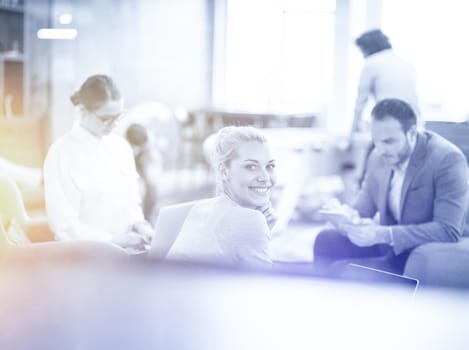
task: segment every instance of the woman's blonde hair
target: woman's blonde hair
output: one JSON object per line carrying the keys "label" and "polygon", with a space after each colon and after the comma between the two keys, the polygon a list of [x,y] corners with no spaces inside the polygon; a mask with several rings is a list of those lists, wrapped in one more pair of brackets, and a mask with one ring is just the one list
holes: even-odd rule
{"label": "woman's blonde hair", "polygon": [[231,160],[235,159],[238,155],[237,152],[239,147],[246,142],[253,142],[266,143],[267,141],[264,135],[259,130],[254,127],[248,126],[227,126],[219,130],[215,138],[215,143],[213,148],[212,161],[216,174],[217,194],[219,194],[223,189],[222,172],[224,167],[229,167]]}

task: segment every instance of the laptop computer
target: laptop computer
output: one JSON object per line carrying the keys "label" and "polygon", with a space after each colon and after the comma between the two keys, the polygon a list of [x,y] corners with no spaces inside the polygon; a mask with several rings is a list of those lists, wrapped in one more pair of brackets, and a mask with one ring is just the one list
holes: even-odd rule
{"label": "laptop computer", "polygon": [[148,258],[160,260],[165,258],[171,247],[175,241],[179,232],[181,229],[185,219],[190,210],[197,201],[192,201],[163,207],[160,211],[155,226],[155,234],[148,252]]}
{"label": "laptop computer", "polygon": [[397,285],[406,288],[415,296],[419,285],[419,280],[411,277],[375,268],[353,263],[349,263],[344,267],[343,271],[340,275],[341,280],[342,279],[359,282],[374,283],[387,283]]}

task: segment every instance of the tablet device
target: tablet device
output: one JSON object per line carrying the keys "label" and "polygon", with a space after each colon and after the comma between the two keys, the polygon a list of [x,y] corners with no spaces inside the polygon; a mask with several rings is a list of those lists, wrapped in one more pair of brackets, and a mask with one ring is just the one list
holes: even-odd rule
{"label": "tablet device", "polygon": [[346,224],[356,224],[358,218],[352,218],[349,214],[345,212],[340,210],[326,209],[321,209],[317,212],[321,215],[321,217],[335,225]]}

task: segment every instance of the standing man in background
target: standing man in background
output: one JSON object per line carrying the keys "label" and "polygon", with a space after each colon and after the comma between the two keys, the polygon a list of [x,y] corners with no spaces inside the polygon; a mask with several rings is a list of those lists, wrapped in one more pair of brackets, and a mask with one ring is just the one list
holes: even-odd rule
{"label": "standing man in background", "polygon": [[355,105],[352,132],[363,131],[362,114],[369,97],[372,96],[376,103],[386,98],[397,98],[406,102],[413,108],[418,120],[420,119],[420,113],[418,102],[416,87],[416,76],[414,68],[411,64],[395,54],[388,38],[380,29],[365,32],[356,39],[355,43],[362,53],[365,59],[365,63],[361,72],[357,97]]}

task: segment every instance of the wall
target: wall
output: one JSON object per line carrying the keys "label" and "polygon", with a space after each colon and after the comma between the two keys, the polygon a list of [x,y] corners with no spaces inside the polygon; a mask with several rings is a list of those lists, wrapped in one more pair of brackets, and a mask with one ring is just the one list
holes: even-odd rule
{"label": "wall", "polygon": [[[48,0],[27,0],[24,4],[24,14],[18,19],[7,24],[6,36],[11,40],[18,38],[19,48],[25,54],[13,60],[17,68],[17,75],[9,74],[11,84],[18,87],[17,93],[13,100],[13,112],[14,116],[10,119],[6,118],[0,118],[0,157],[22,165],[41,167],[49,140],[49,71],[49,43],[36,38],[36,32],[40,28],[48,25],[50,9]],[[25,107],[15,106],[15,100]],[[23,29],[18,29],[21,25]]]}
{"label": "wall", "polygon": [[69,102],[69,97],[80,85],[87,76],[96,73],[103,73],[111,75],[120,87],[128,106],[145,101],[158,101],[174,106],[198,107],[210,104],[211,65],[211,25],[210,17],[212,1],[202,0],[174,0],[114,1],[110,0],[90,1],[56,0],[53,5],[52,18],[52,25],[61,26],[55,21],[62,12],[71,12],[74,17],[73,27],[78,28],[78,37],[72,41],[54,41],[52,51],[52,86],[53,90],[52,109],[52,136],[54,140],[70,127],[77,112]]}

